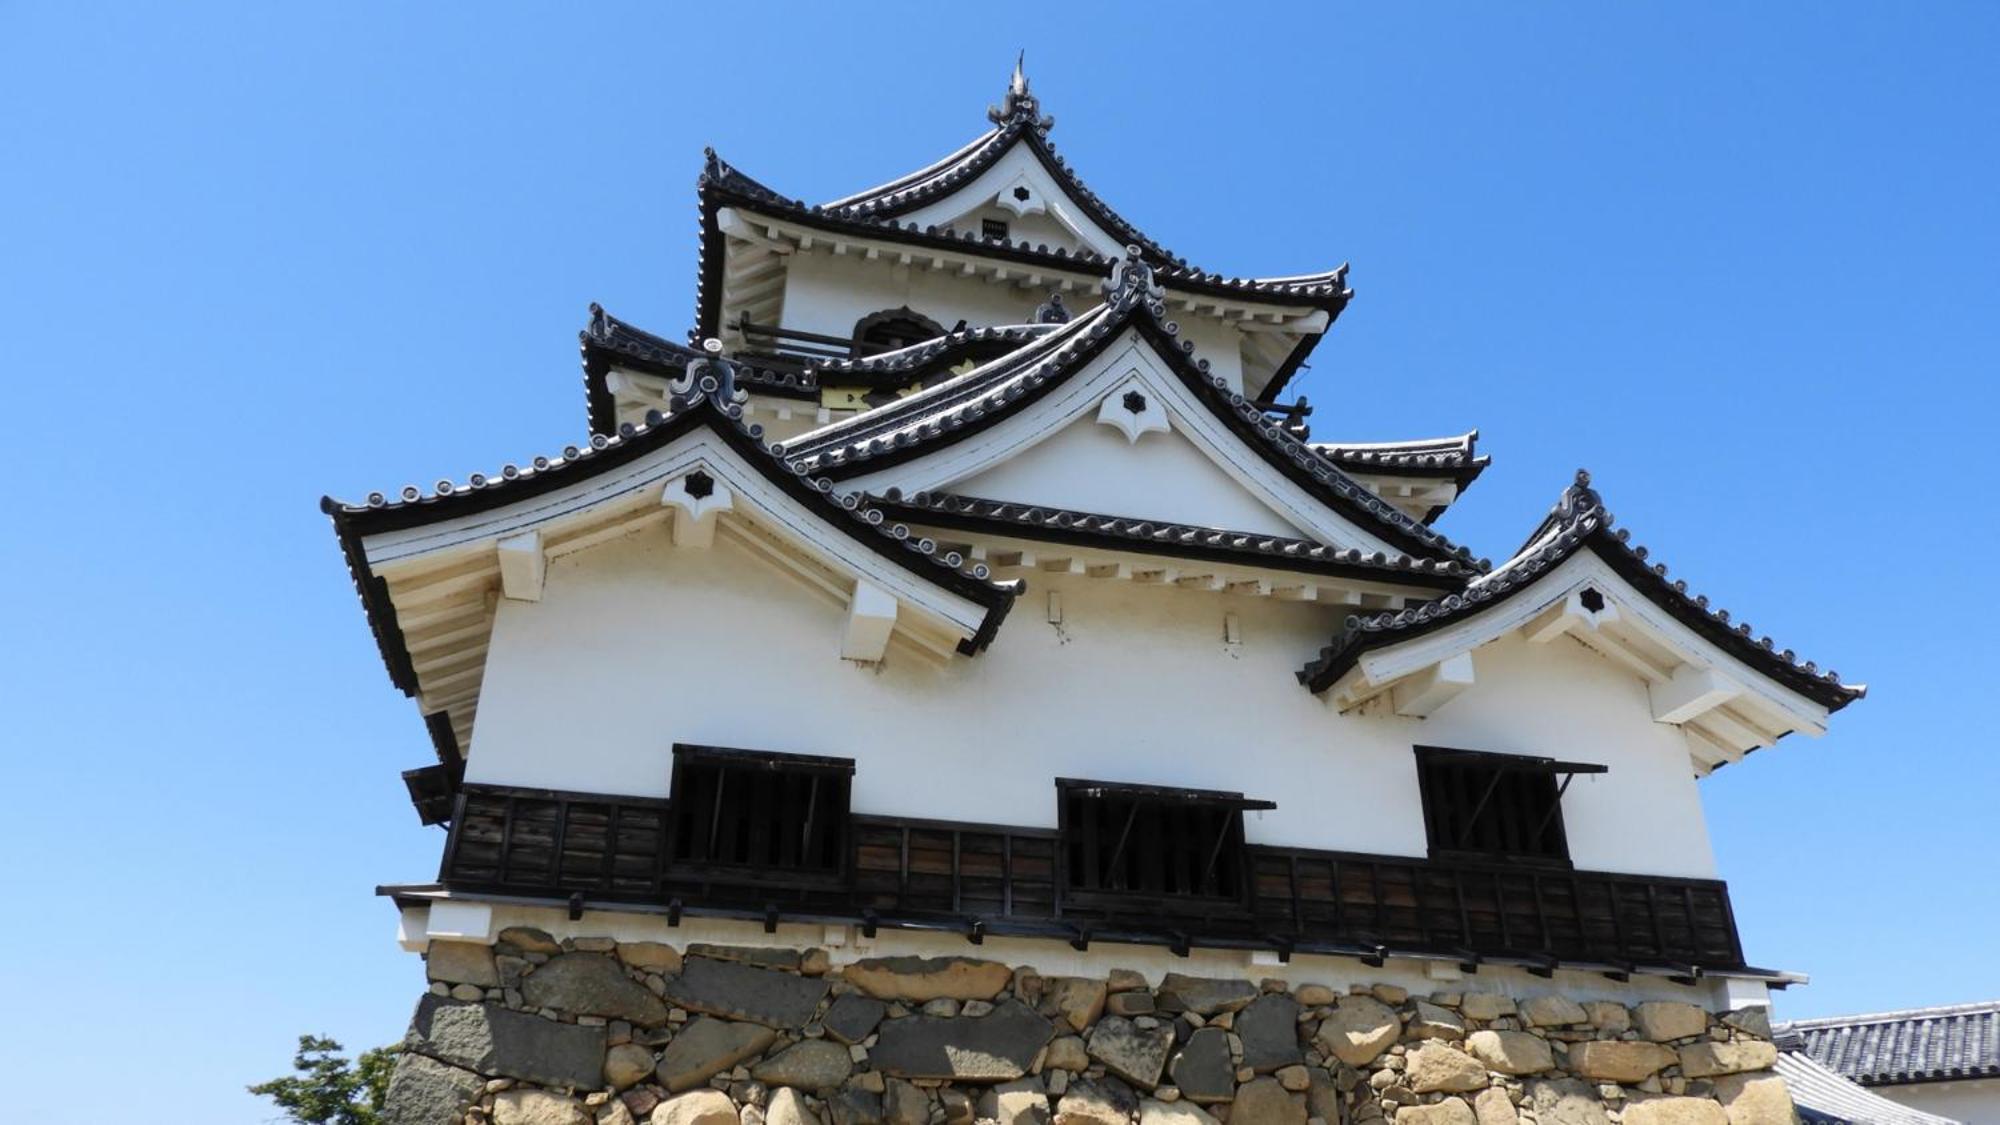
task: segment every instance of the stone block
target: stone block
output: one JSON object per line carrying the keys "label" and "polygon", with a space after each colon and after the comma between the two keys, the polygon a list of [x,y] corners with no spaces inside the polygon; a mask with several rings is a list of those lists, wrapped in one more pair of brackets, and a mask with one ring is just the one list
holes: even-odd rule
{"label": "stone block", "polygon": [[1441,1092],[1463,1093],[1485,1088],[1488,1083],[1487,1066],[1479,1059],[1441,1041],[1431,1040],[1411,1049],[1405,1057],[1405,1082],[1418,1094]]}
{"label": "stone block", "polygon": [[1489,1069],[1510,1075],[1531,1075],[1554,1069],[1553,1050],[1546,1040],[1529,1032],[1483,1029],[1472,1033],[1466,1039],[1466,1049]]}
{"label": "stone block", "polygon": [[1448,1008],[1420,999],[1415,1002],[1413,1014],[1405,1030],[1406,1036],[1415,1039],[1437,1039],[1455,1041],[1465,1038],[1466,1030],[1464,1019],[1457,1013]]}
{"label": "stone block", "polygon": [[1577,1079],[1534,1080],[1525,1084],[1526,1104],[1535,1115],[1537,1125],[1610,1125],[1608,1116],[1592,1085]]}
{"label": "stone block", "polygon": [[1339,999],[1334,1010],[1323,1020],[1315,1039],[1323,1050],[1351,1066],[1362,1067],[1372,1062],[1398,1040],[1402,1025],[1396,1012],[1369,996],[1348,995]]}
{"label": "stone block", "polygon": [[1469,992],[1464,994],[1458,1007],[1464,1018],[1479,1020],[1490,1020],[1515,1014],[1518,1008],[1512,998],[1497,993]]}
{"label": "stone block", "polygon": [[466,984],[484,988],[498,988],[501,982],[492,948],[483,944],[452,941],[431,941],[425,956],[427,979],[454,984]]}
{"label": "stone block", "polygon": [[1531,1027],[1555,1027],[1576,1025],[1588,1022],[1588,1018],[1581,1005],[1565,996],[1557,995],[1545,995],[1532,998],[1521,1003],[1521,1013],[1524,1020]]}
{"label": "stone block", "polygon": [[637,1044],[627,1043],[609,1047],[603,1071],[605,1084],[616,1090],[622,1091],[652,1076],[655,1068],[655,1060],[650,1049]]}
{"label": "stone block", "polygon": [[1241,1064],[1261,1074],[1304,1062],[1298,1028],[1300,1005],[1288,995],[1280,992],[1262,995],[1236,1014],[1232,1028],[1244,1045]]}
{"label": "stone block", "polygon": [[662,943],[643,941],[618,944],[616,952],[618,958],[625,966],[648,972],[670,975],[679,971],[682,963],[682,955],[671,946]]}
{"label": "stone block", "polygon": [[666,994],[670,1002],[695,1011],[763,1024],[778,1029],[799,1030],[809,1021],[831,987],[825,979],[807,977],[709,958],[687,957],[680,975],[667,983]]}
{"label": "stone block", "polygon": [[813,1090],[831,1089],[846,1081],[852,1070],[853,1061],[847,1048],[838,1043],[822,1039],[805,1039],[769,1057],[751,1069],[752,1079],[770,1086],[782,1086]]}
{"label": "stone block", "polygon": [[1775,1074],[1738,1074],[1720,1076],[1715,1079],[1716,1094],[1724,1108],[1729,1125],[1798,1125],[1795,1107],[1783,1078]]}
{"label": "stone block", "polygon": [[1235,1095],[1235,1070],[1226,1030],[1209,1027],[1194,1031],[1172,1060],[1170,1072],[1174,1084],[1187,1099],[1211,1104],[1230,1101]]}
{"label": "stone block", "polygon": [[1757,1040],[1744,1040],[1731,1043],[1705,1041],[1681,1047],[1679,1051],[1680,1064],[1685,1078],[1699,1078],[1766,1070],[1775,1065],[1777,1054],[1775,1046],[1769,1042]]}
{"label": "stone block", "polygon": [[1043,994],[1040,1009],[1044,1015],[1063,1018],[1072,1030],[1080,1032],[1089,1028],[1104,1013],[1107,997],[1107,986],[1104,981],[1077,977],[1064,977],[1047,982]]}
{"label": "stone block", "polygon": [[410,1051],[490,1077],[509,1077],[548,1085],[595,1089],[601,1082],[607,1047],[605,1028],[561,1023],[487,1003],[464,1003],[427,995],[420,1001],[406,1044]]}
{"label": "stone block", "polygon": [[1145,1030],[1124,1017],[1108,1016],[1097,1022],[1087,1042],[1088,1055],[1104,1064],[1108,1071],[1136,1085],[1149,1090],[1158,1085],[1173,1045],[1174,1036],[1171,1027],[1165,1025]]}
{"label": "stone block", "polygon": [[1090,1065],[1084,1040],[1078,1036],[1069,1035],[1056,1038],[1048,1046],[1045,1061],[1046,1068],[1073,1071],[1082,1071]]}
{"label": "stone block", "polygon": [[1569,1051],[1569,1069],[1582,1077],[1636,1086],[1678,1060],[1673,1050],[1655,1043],[1635,1041],[1591,1041],[1573,1044]]}
{"label": "stone block", "polygon": [[840,1042],[851,1045],[859,1043],[871,1035],[886,1013],[887,1005],[883,1002],[852,991],[841,995],[834,1000],[822,1020],[822,1024],[827,1033]]}
{"label": "stone block", "polygon": [[803,955],[796,949],[779,947],[722,945],[707,943],[692,943],[687,948],[687,955],[792,972],[800,971]]}
{"label": "stone block", "polygon": [[534,927],[516,927],[501,929],[496,942],[509,946],[522,953],[532,953],[552,956],[563,951],[561,944],[545,931]]}
{"label": "stone block", "polygon": [[995,1000],[1012,981],[1012,970],[998,962],[959,957],[928,958],[900,956],[864,959],[846,967],[842,976],[850,984],[879,999],[919,1004],[938,999],[971,1000]]}
{"label": "stone block", "polygon": [[1017,1001],[1009,1000],[999,1003],[990,1014],[978,1017],[946,1017],[914,1016],[887,1020],[880,1025],[877,1043],[868,1054],[872,1064],[887,1074],[908,1079],[941,1079],[980,1083],[1006,1082],[1022,1077],[1055,1032],[1051,1022]]}
{"label": "stone block", "polygon": [[735,1106],[726,1093],[712,1089],[704,1089],[677,1095],[659,1104],[653,1111],[649,1119],[649,1125],[738,1125],[739,1117]]}
{"label": "stone block", "polygon": [[1633,1011],[1634,1025],[1642,1036],[1655,1042],[1666,1042],[1705,1034],[1708,1026],[1708,1014],[1704,1009],[1692,1004],[1669,1001],[1650,1001],[1639,1004]]}
{"label": "stone block", "polygon": [[392,1073],[381,1115],[382,1125],[436,1125],[441,1122],[457,1122],[483,1091],[485,1081],[473,1071],[441,1062],[426,1055],[406,1052],[398,1056]]}
{"label": "stone block", "polygon": [[1478,1125],[1518,1125],[1518,1114],[1511,1100],[1505,1091],[1497,1087],[1491,1087],[1476,1094],[1472,1104]]}
{"label": "stone block", "polygon": [[1479,1125],[1472,1109],[1461,1097],[1448,1097],[1436,1103],[1427,1105],[1404,1105],[1397,1108],[1394,1120],[1396,1125]]}
{"label": "stone block", "polygon": [[1184,1101],[1166,1102],[1152,1099],[1142,1101],[1139,1113],[1139,1125],[1218,1125],[1214,1117],[1196,1105]]}
{"label": "stone block", "polygon": [[1755,1005],[1731,1011],[1722,1017],[1722,1021],[1726,1026],[1743,1033],[1760,1039],[1770,1039],[1772,1035],[1769,1006]]}
{"label": "stone block", "polygon": [[1048,1125],[1050,1118],[1049,1099],[1038,1080],[1025,1079],[999,1085],[986,1092],[981,1098],[980,1121],[993,1121],[998,1125]]}
{"label": "stone block", "polygon": [[594,1125],[593,1116],[577,1099],[545,1090],[518,1088],[502,1092],[496,1096],[492,1116],[493,1125]]}
{"label": "stone block", "polygon": [[1305,1098],[1288,1091],[1273,1077],[1259,1077],[1239,1087],[1229,1115],[1230,1122],[1255,1122],[1261,1125],[1307,1125]]}
{"label": "stone block", "polygon": [[1157,993],[1159,1008],[1170,1012],[1189,1012],[1205,1017],[1241,1010],[1260,995],[1260,991],[1247,980],[1193,977],[1177,973],[1167,973]]}
{"label": "stone block", "polygon": [[1094,1080],[1082,1080],[1072,1085],[1058,1101],[1055,1125],[1127,1125],[1139,1110],[1139,1100],[1129,1088],[1114,1077]]}
{"label": "stone block", "polygon": [[640,1027],[658,1027],[666,1022],[667,1007],[642,985],[628,977],[618,961],[607,953],[571,952],[553,957],[522,980],[521,990],[528,1004],[576,1015],[589,1015],[626,1020]]}
{"label": "stone block", "polygon": [[884,1125],[928,1125],[931,1111],[930,1100],[923,1090],[908,1082],[892,1078],[886,1081],[884,1097]]}
{"label": "stone block", "polygon": [[784,1088],[773,1093],[766,1107],[765,1125],[820,1125],[819,1119],[809,1106],[804,1095],[792,1088]]}
{"label": "stone block", "polygon": [[656,1080],[671,1092],[681,1092],[704,1084],[712,1077],[761,1054],[776,1040],[776,1031],[760,1024],[727,1021],[703,1016],[687,1025],[668,1044],[656,1068]]}
{"label": "stone block", "polygon": [[1591,1026],[1596,1030],[1618,1034],[1630,1029],[1630,1012],[1623,1004],[1603,1001],[1587,1002],[1584,1007]]}
{"label": "stone block", "polygon": [[1728,1125],[1727,1116],[1721,1104],[1708,1098],[1690,1097],[1658,1096],[1640,1098],[1627,1102],[1622,1111],[1622,1125]]}

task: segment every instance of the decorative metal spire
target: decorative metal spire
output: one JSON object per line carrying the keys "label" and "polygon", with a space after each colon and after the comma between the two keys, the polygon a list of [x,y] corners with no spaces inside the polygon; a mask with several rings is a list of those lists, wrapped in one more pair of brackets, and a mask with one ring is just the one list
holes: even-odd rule
{"label": "decorative metal spire", "polygon": [[1024,68],[1025,52],[1024,48],[1017,57],[1005,97],[999,106],[989,107],[987,117],[996,125],[1004,126],[1017,120],[1026,122],[1040,132],[1046,132],[1053,127],[1054,117],[1040,115],[1038,99],[1032,94]]}

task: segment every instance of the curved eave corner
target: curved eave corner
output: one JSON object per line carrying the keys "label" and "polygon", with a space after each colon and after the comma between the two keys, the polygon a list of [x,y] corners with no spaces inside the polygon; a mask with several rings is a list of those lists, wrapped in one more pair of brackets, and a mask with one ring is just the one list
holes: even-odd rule
{"label": "curved eave corner", "polygon": [[376,492],[360,505],[323,497],[319,506],[330,518],[392,682],[407,694],[418,695],[423,690],[404,640],[387,582],[372,571],[364,543],[373,534],[424,526],[509,505],[556,489],[582,483],[634,460],[703,425],[715,433],[758,474],[854,542],[939,589],[962,598],[984,610],[976,627],[958,642],[957,651],[971,656],[988,648],[1024,582],[989,580],[984,564],[972,564],[918,536],[861,497],[836,494],[829,479],[808,474],[803,465],[785,462],[762,441],[760,427],[745,424],[734,380],[736,365],[718,357],[705,357],[689,364],[682,378],[688,392],[676,398],[672,413],[652,413],[644,423],[619,425],[613,434],[596,434],[583,446],[568,446],[559,457],[539,457],[526,466],[507,465],[494,477],[474,473],[464,482],[440,481],[432,491],[406,485],[395,498]]}
{"label": "curved eave corner", "polygon": [[[1648,549],[1630,543],[1629,532],[1613,528],[1613,518],[1590,485],[1588,473],[1581,473],[1520,551],[1464,590],[1415,608],[1348,618],[1329,644],[1297,673],[1299,681],[1314,692],[1325,692],[1343,681],[1367,656],[1491,613],[1538,587],[1566,561],[1587,552],[1600,560],[1630,589],[1746,670],[1829,715],[1866,695],[1866,685],[1843,683],[1836,672],[1823,670],[1730,617],[1729,611],[1711,607],[1706,597],[1690,593],[1684,581],[1669,580],[1666,566],[1650,561]],[[1555,606],[1549,612],[1570,611],[1576,607]]]}

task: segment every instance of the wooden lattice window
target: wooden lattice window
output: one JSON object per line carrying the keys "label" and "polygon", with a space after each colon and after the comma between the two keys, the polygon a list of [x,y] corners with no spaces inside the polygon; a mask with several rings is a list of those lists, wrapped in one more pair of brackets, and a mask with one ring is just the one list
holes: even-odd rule
{"label": "wooden lattice window", "polygon": [[1576,773],[1604,773],[1603,765],[1558,762],[1547,758],[1430,747],[1415,748],[1429,850],[1434,857],[1502,857],[1568,865],[1569,855],[1560,799]]}
{"label": "wooden lattice window", "polygon": [[1071,895],[1122,894],[1238,901],[1245,893],[1244,837],[1241,814],[1245,809],[1274,809],[1272,802],[1247,800],[1237,793],[1058,779],[1060,836],[1063,850],[1065,892]]}
{"label": "wooden lattice window", "polygon": [[679,871],[750,878],[842,875],[845,869],[853,760],[846,759],[679,745],[675,746],[670,809],[670,864]]}

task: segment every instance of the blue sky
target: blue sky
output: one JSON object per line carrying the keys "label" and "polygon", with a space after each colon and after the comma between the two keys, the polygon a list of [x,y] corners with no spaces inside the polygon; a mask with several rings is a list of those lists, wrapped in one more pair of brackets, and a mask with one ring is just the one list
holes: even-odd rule
{"label": "blue sky", "polygon": [[0,577],[10,594],[0,687],[8,718],[0,1071],[23,1120],[99,1121],[107,1075],[177,1120],[231,1123],[269,1118],[240,1086],[283,1070],[296,1033],[325,1030],[358,1048],[396,1037],[421,982],[372,886],[432,876],[442,836],[417,827],[397,776],[429,755],[415,708],[388,686],[316,499],[493,468],[577,440],[585,423],[574,336],[590,301],[673,335],[692,312],[693,184],[704,143],[790,194],[831,198],[929,161],[979,132],[1020,45],[1064,151],[1115,206],[1200,265],[1235,273],[1294,273],[1351,260],[1357,297],[1303,379],[1320,438],[1387,439],[1480,428],[1496,463],[1443,528],[1489,555],[1511,550],[1579,465],[1590,466],[1619,520],[1698,588],[1794,648],[1874,687],[1823,741],[1790,741],[1704,783],[1717,849],[1753,959],[1815,975],[1779,1001],[1790,1016],[2000,997],[1992,798],[2000,784],[1989,702],[2000,621],[1985,587],[1997,543],[1989,464],[2000,353],[1998,6],[1834,4],[1343,7],[851,6],[656,8],[367,4],[107,7],[7,0],[0,5],[0,420],[12,467]]}

